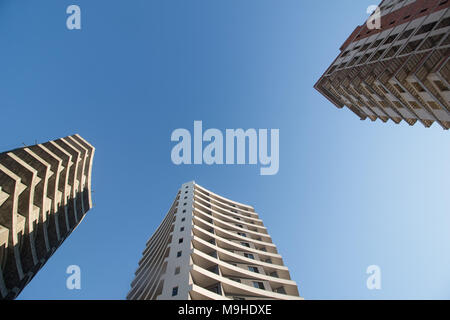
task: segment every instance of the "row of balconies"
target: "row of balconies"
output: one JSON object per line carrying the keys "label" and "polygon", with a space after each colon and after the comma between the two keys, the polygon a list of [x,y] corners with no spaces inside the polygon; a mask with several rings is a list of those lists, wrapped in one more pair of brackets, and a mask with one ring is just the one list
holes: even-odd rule
{"label": "row of balconies", "polygon": [[222,197],[215,195],[196,185],[194,191],[194,196],[199,197],[215,206],[227,211],[230,211],[234,213],[238,213],[241,215],[254,218],[257,218],[257,214],[253,211],[255,210],[249,206],[240,205]]}
{"label": "row of balconies", "polygon": [[[448,35],[448,31],[444,31],[450,27],[450,17],[443,17],[441,21],[430,22],[417,28],[417,30],[414,35],[413,32],[416,28],[408,29],[398,33],[361,45],[357,45],[351,49],[344,52],[341,55],[336,61],[334,66],[329,70],[328,75],[337,69],[347,68],[355,65],[359,65],[367,62],[368,60],[372,62],[379,60],[384,53],[383,60],[390,58],[396,54],[403,55],[408,54],[417,49],[421,51],[428,50],[441,44],[444,45],[447,40],[442,38]],[[346,58],[352,50],[354,53],[352,58]],[[399,48],[403,48],[400,53]]]}
{"label": "row of balconies", "polygon": [[197,197],[194,200],[194,208],[200,211],[220,220],[224,222],[231,223],[238,223],[243,226],[245,226],[248,230],[260,233],[267,234],[267,231],[260,219],[250,218],[244,217],[238,214],[230,213],[223,210],[217,207],[213,207],[209,206],[207,202]]}
{"label": "row of balconies", "polygon": [[[268,274],[259,266],[249,265],[244,269],[244,264],[240,265],[226,261],[220,259],[220,252],[216,252],[212,251],[207,254],[197,249],[194,244],[192,260],[197,269],[200,268],[208,272],[203,272],[202,276],[196,277],[193,271],[194,284],[220,295],[228,297],[239,297],[240,299],[265,298],[271,298],[265,296],[266,292],[271,292],[286,295],[298,296],[298,290],[295,282],[288,279],[283,279],[279,277],[278,273],[274,271]],[[254,295],[248,293],[253,291]],[[253,288],[258,289],[254,292]]]}

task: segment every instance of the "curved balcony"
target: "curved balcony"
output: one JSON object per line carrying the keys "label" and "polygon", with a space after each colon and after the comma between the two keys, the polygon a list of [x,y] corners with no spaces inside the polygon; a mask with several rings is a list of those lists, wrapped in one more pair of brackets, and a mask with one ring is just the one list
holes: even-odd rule
{"label": "curved balcony", "polygon": [[195,198],[194,200],[193,207],[196,209],[202,209],[205,213],[209,214],[214,217],[230,223],[240,224],[244,226],[249,230],[262,233],[263,234],[267,234],[267,228],[263,225],[261,220],[256,220],[257,224],[256,225],[255,220],[248,222],[243,218],[231,214],[220,212],[208,206],[202,201]]}
{"label": "curved balcony", "polygon": [[201,216],[202,219],[207,220],[209,219],[213,221],[215,225],[231,231],[240,232],[255,236],[251,239],[253,239],[271,243],[271,236],[266,233],[262,233],[245,228],[241,225],[236,225],[236,222],[234,223],[227,222],[219,218],[215,217],[211,214],[209,214],[205,211],[199,208],[194,207],[193,214]]}

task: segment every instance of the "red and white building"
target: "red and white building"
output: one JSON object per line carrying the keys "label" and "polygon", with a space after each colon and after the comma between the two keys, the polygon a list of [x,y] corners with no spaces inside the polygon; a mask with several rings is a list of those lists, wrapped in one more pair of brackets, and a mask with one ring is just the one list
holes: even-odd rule
{"label": "red and white building", "polygon": [[366,23],[356,28],[340,48],[341,52],[314,87],[336,106],[341,109],[345,106],[351,110],[362,120],[369,118],[373,121],[380,119],[384,122],[390,120],[399,123],[403,120],[412,125],[419,121],[427,128],[436,122],[444,129],[450,129],[450,62],[449,58],[450,48],[450,0],[384,0],[379,4],[381,28],[370,29]]}

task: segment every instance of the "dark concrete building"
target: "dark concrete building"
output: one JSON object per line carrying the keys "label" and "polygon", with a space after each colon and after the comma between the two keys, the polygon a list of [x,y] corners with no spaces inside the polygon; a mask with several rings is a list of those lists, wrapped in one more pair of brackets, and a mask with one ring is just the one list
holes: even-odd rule
{"label": "dark concrete building", "polygon": [[55,251],[81,221],[88,210],[92,207],[91,190],[91,176],[92,164],[95,148],[77,134],[53,141],[13,150],[8,152],[0,153],[0,298],[5,299],[14,299],[29,282]]}

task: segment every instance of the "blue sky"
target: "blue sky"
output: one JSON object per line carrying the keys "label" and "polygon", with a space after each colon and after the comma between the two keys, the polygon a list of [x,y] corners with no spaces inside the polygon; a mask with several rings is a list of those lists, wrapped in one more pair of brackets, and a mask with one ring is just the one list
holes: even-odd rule
{"label": "blue sky", "polygon": [[[146,242],[168,210],[180,185],[191,180],[222,195],[254,206],[267,226],[303,296],[308,299],[413,299],[450,298],[450,223],[448,190],[450,149],[448,133],[436,125],[429,129],[360,120],[348,110],[338,110],[313,89],[313,85],[338,53],[338,49],[355,27],[367,18],[366,9],[374,1],[229,0],[225,1],[175,0],[92,1],[84,0],[0,0],[0,111],[2,122],[0,151],[78,133],[97,148],[93,172],[94,208],[21,294],[19,299],[124,299]],[[172,131],[178,128],[193,130],[193,120],[202,120],[204,128],[280,128],[280,170],[276,176],[259,176],[259,166],[175,166],[170,159]],[[82,31],[69,31],[66,27],[66,7],[71,4],[80,5],[82,12]],[[373,264],[381,266],[383,290],[371,291],[366,288],[366,268]],[[66,267],[73,264],[81,266],[81,290],[66,290]]]}

